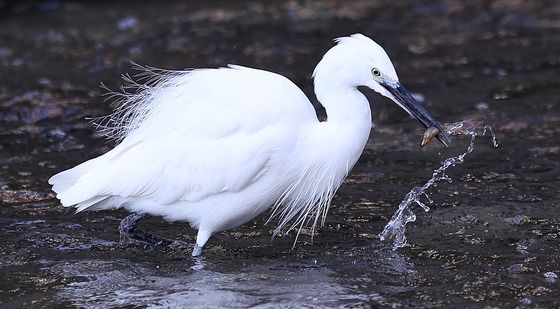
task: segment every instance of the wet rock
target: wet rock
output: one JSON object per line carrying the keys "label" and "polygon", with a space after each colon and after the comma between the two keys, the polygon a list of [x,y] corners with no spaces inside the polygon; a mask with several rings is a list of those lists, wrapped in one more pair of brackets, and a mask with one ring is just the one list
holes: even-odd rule
{"label": "wet rock", "polygon": [[552,272],[547,272],[543,274],[543,275],[546,281],[553,283],[557,281],[558,277],[558,275],[556,273]]}
{"label": "wet rock", "polygon": [[525,224],[530,222],[530,218],[528,216],[524,215],[517,215],[512,217],[506,218],[504,218],[503,221],[509,224],[516,225],[520,225]]}
{"label": "wet rock", "polygon": [[41,78],[39,79],[38,79],[37,83],[42,86],[47,87],[52,87],[53,83],[51,79],[47,78]]}
{"label": "wet rock", "polygon": [[480,111],[485,111],[489,109],[489,107],[488,103],[484,102],[479,102],[475,104],[475,108]]}
{"label": "wet rock", "polygon": [[14,53],[13,52],[10,48],[4,47],[0,47],[0,59],[9,57],[10,56]]}
{"label": "wet rock", "polygon": [[517,244],[516,243],[516,247],[515,245],[517,251],[523,254],[528,254],[528,252],[529,246],[522,242]]}
{"label": "wet rock", "polygon": [[461,216],[459,219],[460,222],[469,224],[473,224],[477,222],[478,222],[478,220],[475,216],[468,214],[464,216]]}
{"label": "wet rock", "polygon": [[513,273],[520,273],[525,271],[528,269],[522,264],[514,264],[507,268],[508,272]]}
{"label": "wet rock", "polygon": [[10,224],[9,227],[14,228],[12,227],[24,226],[40,224],[45,224],[45,220],[33,220],[29,221],[22,221]]}
{"label": "wet rock", "polygon": [[60,227],[66,229],[79,229],[83,226],[77,223],[64,222],[56,225],[58,227]]}
{"label": "wet rock", "polygon": [[551,146],[549,147],[534,147],[529,149],[530,152],[535,154],[538,155],[559,155],[560,153],[560,146]]}
{"label": "wet rock", "polygon": [[2,190],[0,193],[0,200],[4,203],[24,203],[41,201],[54,198],[54,194],[49,192],[50,193],[43,193],[26,190]]}
{"label": "wet rock", "polygon": [[46,12],[56,10],[61,6],[60,2],[56,1],[46,1],[37,5],[37,9],[42,12]]}
{"label": "wet rock", "polygon": [[127,16],[127,17],[120,19],[117,24],[117,28],[122,31],[130,30],[135,28],[138,27],[138,18],[134,16]]}
{"label": "wet rock", "polygon": [[67,133],[64,131],[60,129],[52,129],[54,130],[49,130],[46,135],[46,136],[58,139],[61,139],[65,137]]}

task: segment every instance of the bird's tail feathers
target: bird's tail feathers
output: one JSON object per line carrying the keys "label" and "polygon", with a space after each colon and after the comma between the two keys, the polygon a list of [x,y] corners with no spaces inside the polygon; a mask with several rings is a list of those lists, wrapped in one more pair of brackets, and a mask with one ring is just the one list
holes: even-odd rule
{"label": "bird's tail feathers", "polygon": [[105,200],[109,196],[98,195],[97,189],[88,182],[82,181],[86,175],[102,167],[104,158],[99,157],[85,162],[73,168],[61,172],[51,177],[47,182],[52,185],[52,190],[57,194],[56,197],[60,200],[62,205],[66,207],[73,207],[77,208],[77,212],[93,209],[95,205]]}

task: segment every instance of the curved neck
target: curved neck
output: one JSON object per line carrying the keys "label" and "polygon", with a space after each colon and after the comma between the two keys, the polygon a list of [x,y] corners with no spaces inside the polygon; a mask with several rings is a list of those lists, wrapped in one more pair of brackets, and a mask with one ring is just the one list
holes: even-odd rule
{"label": "curved neck", "polygon": [[371,114],[369,103],[365,96],[355,87],[342,83],[336,79],[336,76],[323,78],[320,73],[315,76],[315,92],[318,100],[325,109],[327,114],[327,118],[326,122],[322,122],[317,133],[317,150],[323,153],[328,152],[332,154],[333,159],[340,164],[334,165],[342,168],[340,171],[341,175],[346,175],[356,162],[363,151],[368,140],[372,125]]}
{"label": "curved neck", "polygon": [[368,135],[371,127],[371,112],[369,103],[365,96],[354,86],[349,85],[342,82],[334,76],[322,74],[324,72],[317,72],[314,79],[314,88],[316,96],[320,104],[325,108],[327,116],[327,122],[342,124],[364,126],[368,126]]}

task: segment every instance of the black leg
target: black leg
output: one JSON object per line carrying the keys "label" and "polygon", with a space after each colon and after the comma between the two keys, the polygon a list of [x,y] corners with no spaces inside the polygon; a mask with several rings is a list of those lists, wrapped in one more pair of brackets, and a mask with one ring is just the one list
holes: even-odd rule
{"label": "black leg", "polygon": [[121,221],[119,228],[120,236],[120,240],[121,244],[128,244],[132,242],[132,240],[144,242],[156,246],[167,246],[172,245],[173,241],[154,235],[144,232],[137,228],[137,224],[139,220],[143,218],[146,215],[142,214],[132,213]]}

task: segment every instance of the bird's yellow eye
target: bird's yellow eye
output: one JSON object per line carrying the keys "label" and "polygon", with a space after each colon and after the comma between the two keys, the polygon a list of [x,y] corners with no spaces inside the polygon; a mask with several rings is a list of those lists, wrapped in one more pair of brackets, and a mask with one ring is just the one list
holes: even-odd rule
{"label": "bird's yellow eye", "polygon": [[372,70],[372,74],[377,77],[378,77],[382,74],[381,73],[377,68],[373,68]]}

